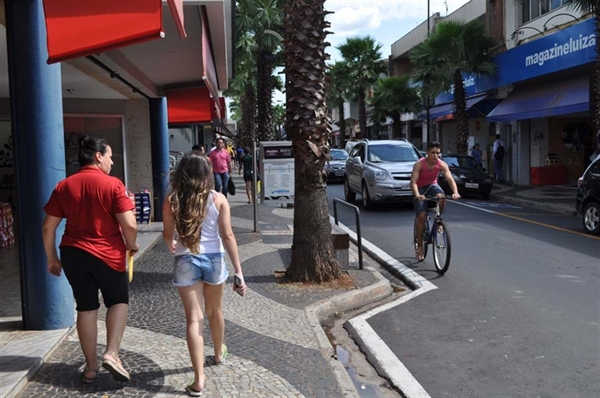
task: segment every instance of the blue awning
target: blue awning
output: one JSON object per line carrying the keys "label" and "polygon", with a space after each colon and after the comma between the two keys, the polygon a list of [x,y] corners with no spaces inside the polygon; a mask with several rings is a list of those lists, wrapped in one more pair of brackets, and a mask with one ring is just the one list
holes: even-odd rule
{"label": "blue awning", "polygon": [[488,116],[488,120],[493,121],[512,121],[547,117],[589,111],[589,78],[585,75],[584,77],[562,81],[555,84],[550,84],[537,88],[525,87],[516,89],[507,96]]}
{"label": "blue awning", "polygon": [[[430,119],[437,119],[441,117],[448,117],[452,115],[454,106],[453,102],[449,102],[451,103],[442,104],[432,107],[429,114]],[[468,110],[475,105],[486,98],[488,94],[480,94],[467,98],[466,103],[466,109]],[[425,110],[420,115],[419,119],[423,120],[427,118],[427,114]]]}

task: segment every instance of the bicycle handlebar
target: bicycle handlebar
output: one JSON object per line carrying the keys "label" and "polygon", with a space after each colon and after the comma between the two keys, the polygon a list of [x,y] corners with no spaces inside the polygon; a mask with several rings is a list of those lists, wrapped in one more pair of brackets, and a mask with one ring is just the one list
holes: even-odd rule
{"label": "bicycle handlebar", "polygon": [[451,194],[450,196],[434,197],[425,196],[425,200],[435,201],[439,201],[440,199],[455,200],[451,197],[453,196]]}

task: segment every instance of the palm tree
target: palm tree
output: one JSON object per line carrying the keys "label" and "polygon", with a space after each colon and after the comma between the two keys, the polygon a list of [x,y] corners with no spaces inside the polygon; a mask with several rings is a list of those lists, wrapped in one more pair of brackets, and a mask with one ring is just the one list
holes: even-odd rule
{"label": "palm tree", "polygon": [[224,94],[228,97],[232,97],[234,102],[238,104],[241,115],[238,126],[240,142],[244,146],[251,146],[256,138],[256,82],[253,78],[256,69],[254,57],[253,56],[255,45],[253,37],[245,32],[238,31],[238,38],[236,48],[236,73],[235,77],[230,83],[230,87]]}
{"label": "palm tree", "polygon": [[256,119],[258,132],[258,138],[261,140],[271,140],[274,135],[272,129],[272,106],[273,84],[272,76],[276,65],[277,51],[281,46],[281,42],[277,36],[270,33],[281,29],[281,24],[283,19],[282,10],[279,4],[281,0],[253,0],[254,6],[254,15],[253,28],[257,44],[256,61],[257,115]]}
{"label": "palm tree", "polygon": [[343,140],[345,136],[346,127],[344,105],[349,98],[349,92],[351,85],[350,79],[349,78],[347,64],[344,62],[337,62],[329,67],[326,78],[329,89],[327,98],[329,105],[338,109],[339,119],[337,122]]}
{"label": "palm tree", "polygon": [[373,96],[369,102],[373,108],[372,121],[378,123],[383,123],[389,116],[393,121],[392,127],[393,129],[393,137],[401,137],[401,115],[405,113],[416,112],[421,109],[420,98],[416,89],[410,86],[408,76],[403,77],[391,76],[393,77],[380,78],[375,85],[373,89]]}
{"label": "palm tree", "polygon": [[423,93],[429,97],[435,97],[442,92],[454,90],[454,114],[457,125],[457,140],[456,149],[458,153],[466,154],[468,150],[468,118],[466,106],[466,95],[463,81],[466,76],[492,74],[495,70],[495,65],[492,60],[491,50],[496,44],[495,39],[489,36],[485,24],[477,20],[468,22],[456,21],[445,21],[438,24],[435,29],[427,39],[412,50],[410,57],[414,69],[413,76],[415,80],[423,83]]}
{"label": "palm tree", "polygon": [[295,0],[286,2],[284,7],[286,95],[286,130],[292,141],[295,163],[294,229],[291,264],[286,271],[286,277],[291,281],[314,282],[324,282],[336,279],[341,275],[340,267],[334,255],[326,193],[326,176],[324,169],[328,156],[328,140],[331,130],[327,114],[325,79],[327,55],[325,51],[326,44],[325,40],[329,23],[325,21],[324,0]]}
{"label": "palm tree", "polygon": [[382,74],[386,72],[385,66],[381,59],[382,55],[380,51],[382,47],[375,39],[369,36],[363,37],[351,37],[347,39],[345,43],[337,47],[348,66],[348,75],[352,82],[353,89],[350,97],[358,102],[359,114],[359,125],[362,136],[365,137],[367,133],[366,103],[365,101],[366,93]]}

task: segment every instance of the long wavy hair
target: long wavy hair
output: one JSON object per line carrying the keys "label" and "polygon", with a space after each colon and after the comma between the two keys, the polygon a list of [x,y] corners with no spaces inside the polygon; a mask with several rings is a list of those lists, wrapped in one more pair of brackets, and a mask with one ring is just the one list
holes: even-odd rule
{"label": "long wavy hair", "polygon": [[184,156],[170,175],[170,184],[171,190],[168,197],[180,243],[195,254],[199,254],[200,231],[208,209],[207,202],[213,186],[214,180],[211,167],[206,157],[196,151],[191,151]]}

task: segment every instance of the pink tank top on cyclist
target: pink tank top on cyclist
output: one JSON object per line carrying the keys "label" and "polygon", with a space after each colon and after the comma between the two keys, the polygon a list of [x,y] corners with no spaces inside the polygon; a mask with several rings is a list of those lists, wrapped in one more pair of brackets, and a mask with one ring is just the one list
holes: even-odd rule
{"label": "pink tank top on cyclist", "polygon": [[422,158],[419,160],[422,164],[422,167],[420,171],[418,180],[417,181],[417,185],[419,188],[433,184],[437,184],[437,180],[440,169],[440,161],[438,158],[436,163],[433,168],[434,169],[429,170],[427,166],[426,158]]}

